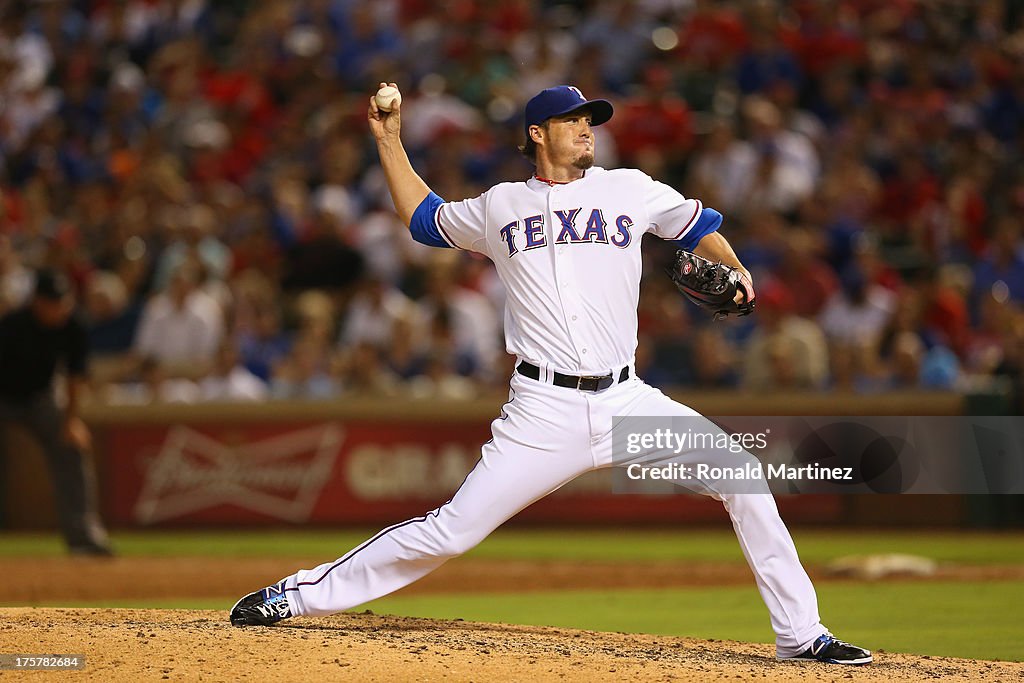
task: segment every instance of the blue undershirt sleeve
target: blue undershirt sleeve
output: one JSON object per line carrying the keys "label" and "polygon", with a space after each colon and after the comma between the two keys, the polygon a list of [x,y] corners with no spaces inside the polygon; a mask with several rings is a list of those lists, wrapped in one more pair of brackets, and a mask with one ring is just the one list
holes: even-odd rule
{"label": "blue undershirt sleeve", "polygon": [[693,227],[680,239],[674,242],[684,250],[692,251],[704,236],[718,230],[723,220],[723,216],[719,212],[714,209],[705,207]]}
{"label": "blue undershirt sleeve", "polygon": [[423,200],[415,210],[410,223],[410,232],[414,240],[428,246],[443,248],[450,248],[454,247],[441,234],[437,222],[438,209],[446,201],[432,191]]}

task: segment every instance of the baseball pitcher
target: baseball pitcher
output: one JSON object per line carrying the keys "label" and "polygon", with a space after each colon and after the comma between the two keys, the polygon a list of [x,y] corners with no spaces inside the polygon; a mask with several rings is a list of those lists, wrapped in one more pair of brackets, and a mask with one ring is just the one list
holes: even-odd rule
{"label": "baseball pitcher", "polygon": [[[229,613],[234,625],[270,625],[292,616],[332,614],[373,600],[407,585],[473,547],[520,510],[590,470],[613,466],[612,427],[615,416],[700,417],[696,411],[669,398],[634,375],[642,236],[648,232],[678,243],[682,251],[669,274],[686,297],[718,315],[750,313],[756,300],[750,277],[719,230],[722,215],[637,170],[594,167],[595,141],[592,128],[610,120],[614,109],[607,100],[587,100],[575,86],[560,86],[543,90],[526,104],[523,153],[533,161],[536,173],[524,182],[500,183],[472,200],[446,201],[433,192],[413,169],[400,140],[401,108],[398,97],[388,102],[370,97],[368,119],[397,212],[417,241],[435,247],[477,251],[491,259],[508,292],[505,325],[506,350],[518,358],[508,401],[492,424],[492,439],[482,446],[480,459],[451,500],[422,516],[390,526],[338,559],[297,573],[241,599]],[[768,489],[755,493],[728,493],[709,483],[702,492],[723,502],[771,619],[779,659],[867,665],[872,653],[834,638],[820,621],[815,592]],[[682,452],[680,459],[701,458],[700,452]]]}

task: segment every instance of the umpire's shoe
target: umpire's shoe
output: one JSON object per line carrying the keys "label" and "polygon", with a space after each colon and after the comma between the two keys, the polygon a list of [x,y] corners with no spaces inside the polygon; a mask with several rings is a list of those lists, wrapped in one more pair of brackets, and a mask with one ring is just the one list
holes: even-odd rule
{"label": "umpire's shoe", "polygon": [[253,626],[258,625],[269,626],[293,615],[285,592],[284,583],[282,582],[276,585],[267,587],[241,598],[232,608],[230,612],[230,623],[235,626]]}
{"label": "umpire's shoe", "polygon": [[825,633],[812,643],[810,647],[802,653],[793,657],[780,658],[781,661],[816,661],[835,664],[854,665],[864,665],[873,662],[872,652],[837,639],[829,633]]}

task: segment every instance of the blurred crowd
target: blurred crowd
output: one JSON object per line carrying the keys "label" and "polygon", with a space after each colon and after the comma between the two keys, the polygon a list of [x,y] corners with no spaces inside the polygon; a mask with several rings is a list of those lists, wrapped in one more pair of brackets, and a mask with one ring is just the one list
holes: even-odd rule
{"label": "blurred crowd", "polygon": [[670,259],[674,246],[649,237],[641,304],[637,373],[654,385],[773,390],[789,388],[866,392],[911,388],[966,390],[1024,382],[1024,253],[1021,240],[1024,191],[1024,3],[1020,0],[634,0],[541,1],[425,0],[225,0],[7,0],[0,8],[0,312],[16,307],[30,294],[33,267],[54,267],[73,277],[91,333],[95,387],[102,400],[127,403],[362,395],[467,397],[505,385],[512,366],[502,341],[503,291],[489,262],[472,254],[418,246],[394,215],[365,120],[368,99],[380,81],[396,81],[404,93],[403,136],[415,165],[433,189],[448,200],[474,196],[496,182],[528,178],[532,168],[519,154],[522,104],[543,87],[567,82],[616,104],[616,117],[597,131],[599,166],[636,166],[724,213],[723,231],[752,272],[759,293],[756,316],[712,324],[678,295],[659,267]]}

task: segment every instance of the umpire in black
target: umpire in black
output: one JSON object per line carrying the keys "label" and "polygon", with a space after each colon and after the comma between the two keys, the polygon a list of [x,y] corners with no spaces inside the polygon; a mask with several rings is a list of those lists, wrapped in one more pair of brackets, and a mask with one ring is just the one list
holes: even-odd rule
{"label": "umpire in black", "polygon": [[[15,424],[25,427],[41,445],[52,474],[62,533],[71,553],[103,556],[111,554],[106,533],[97,511],[95,475],[90,452],[91,435],[79,415],[79,401],[87,369],[88,345],[86,326],[74,312],[74,297],[66,276],[43,269],[37,273],[34,293],[28,305],[0,317],[0,428]],[[53,397],[53,378],[59,367],[67,374],[67,405],[62,413]]]}

